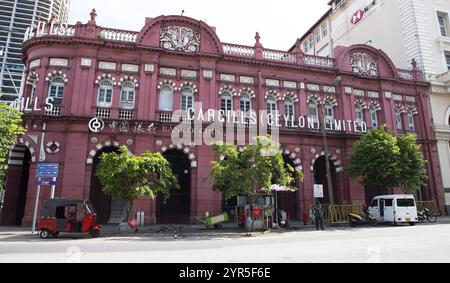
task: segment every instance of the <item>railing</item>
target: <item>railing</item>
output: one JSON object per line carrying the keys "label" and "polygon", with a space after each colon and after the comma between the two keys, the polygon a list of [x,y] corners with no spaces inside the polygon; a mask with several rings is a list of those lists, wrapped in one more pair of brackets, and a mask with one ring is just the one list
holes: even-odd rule
{"label": "railing", "polygon": [[99,118],[106,119],[111,117],[111,111],[110,109],[98,108],[96,110],[96,117]]}
{"label": "railing", "polygon": [[348,214],[350,213],[361,214],[363,210],[363,209],[362,205],[333,205],[328,207],[328,223],[331,224],[341,224],[348,223],[349,219]]}
{"label": "railing", "polygon": [[397,69],[398,73],[400,78],[408,80],[414,80],[414,73],[412,71],[403,69]]}
{"label": "railing", "polygon": [[100,40],[101,39],[108,40],[120,41],[129,42],[136,42],[137,37],[139,33],[126,31],[118,30],[102,30],[99,35]]}
{"label": "railing", "polygon": [[436,201],[416,201],[417,209],[419,211],[420,211],[426,208],[429,210],[432,215],[439,216],[441,215],[441,213],[438,206]]}
{"label": "railing", "polygon": [[46,115],[51,116],[60,116],[61,112],[61,107],[59,106],[53,106],[51,110],[46,110],[45,113]]}
{"label": "railing", "polygon": [[125,110],[120,110],[119,113],[119,119],[124,120],[133,120],[134,116],[134,112],[133,111]]}
{"label": "railing", "polygon": [[295,63],[297,62],[297,60],[296,55],[291,53],[280,51],[272,50],[268,49],[264,49],[263,52],[263,57],[264,59],[280,61]]}
{"label": "railing", "polygon": [[225,44],[227,43],[223,44],[223,50],[225,54],[229,55],[233,55],[245,57],[254,57],[256,56],[256,52],[254,48],[252,47],[240,45],[232,44]]}
{"label": "railing", "polygon": [[172,113],[165,112],[161,112],[160,114],[159,112],[159,121],[164,123],[168,123],[172,122]]}
{"label": "railing", "polygon": [[75,27],[72,25],[64,24],[50,23],[43,21],[38,21],[34,27],[28,27],[24,35],[24,41],[34,37],[39,37],[47,35],[62,36],[75,36]]}
{"label": "railing", "polygon": [[322,57],[309,55],[305,55],[304,58],[304,63],[307,65],[311,65],[323,67],[331,68],[335,67],[336,63],[335,64],[335,59],[327,57]]}

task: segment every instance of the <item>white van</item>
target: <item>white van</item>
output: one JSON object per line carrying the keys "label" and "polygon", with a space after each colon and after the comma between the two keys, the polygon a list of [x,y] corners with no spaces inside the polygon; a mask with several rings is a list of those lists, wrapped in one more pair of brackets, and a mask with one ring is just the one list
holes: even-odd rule
{"label": "white van", "polygon": [[368,209],[377,221],[381,223],[392,223],[395,225],[398,223],[407,223],[413,226],[418,220],[417,209],[415,200],[413,195],[385,195],[383,196],[378,196],[373,199]]}

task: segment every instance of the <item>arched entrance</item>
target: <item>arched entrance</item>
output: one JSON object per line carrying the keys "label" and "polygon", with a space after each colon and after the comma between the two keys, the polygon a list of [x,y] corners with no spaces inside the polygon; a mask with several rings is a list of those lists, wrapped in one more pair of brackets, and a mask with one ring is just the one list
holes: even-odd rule
{"label": "arched entrance", "polygon": [[[320,200],[322,204],[330,204],[330,200],[328,187],[328,183],[326,165],[326,160],[325,156],[321,156],[316,159],[314,166],[314,184],[322,184],[324,191],[324,198]],[[339,203],[339,198],[337,185],[336,178],[336,167],[332,161],[329,161],[331,176],[333,191],[333,198],[335,204]]]}
{"label": "arched entrance", "polygon": [[158,196],[157,200],[156,215],[157,224],[185,224],[190,223],[191,199],[191,171],[190,160],[182,151],[174,149],[164,151],[163,155],[169,162],[173,173],[176,177],[180,186],[180,190],[172,190],[169,198],[165,202],[162,197]]}
{"label": "arched entrance", "polygon": [[106,147],[97,152],[97,153],[93,159],[92,167],[92,171],[90,191],[90,200],[95,208],[97,213],[98,221],[100,224],[115,223],[113,224],[119,223],[122,219],[123,209],[126,203],[122,200],[115,200],[110,197],[103,192],[100,182],[95,174],[98,166],[101,154],[105,153],[109,153],[118,151],[118,148],[114,147]]}
{"label": "arched entrance", "polygon": [[31,161],[31,152],[24,146],[16,145],[10,153],[10,159],[8,162],[8,170],[6,178],[5,188],[4,205],[2,211],[2,219],[1,224],[5,226],[18,226],[22,225],[22,220],[24,216],[26,200],[28,188],[29,176],[29,172]]}
{"label": "arched entrance", "polygon": [[[294,192],[277,192],[277,204],[279,209],[287,212],[289,219],[294,220],[298,220],[300,208],[299,205],[299,192],[298,191]],[[290,157],[284,154],[283,158],[286,169],[288,164],[295,169],[296,166]],[[293,172],[292,177],[296,180],[290,185],[297,188],[298,188],[297,178],[298,179],[297,173]]]}

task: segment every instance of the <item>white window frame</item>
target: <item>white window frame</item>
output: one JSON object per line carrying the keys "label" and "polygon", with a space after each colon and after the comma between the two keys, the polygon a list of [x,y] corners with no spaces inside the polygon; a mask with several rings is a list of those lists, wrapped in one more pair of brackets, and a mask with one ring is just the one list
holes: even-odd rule
{"label": "white window frame", "polygon": [[[52,103],[54,104],[52,105],[62,105],[64,97],[65,87],[65,85],[64,78],[60,77],[54,77],[51,81],[49,87],[48,93],[48,97],[52,97],[54,99]],[[52,94],[52,88],[55,87],[55,94]],[[60,104],[57,100],[61,100]]]}
{"label": "white window frame", "polygon": [[250,113],[252,110],[252,102],[250,97],[251,96],[245,93],[243,94],[241,94],[240,101],[240,111],[244,112],[245,113]]}
{"label": "white window frame", "polygon": [[180,108],[183,112],[184,111],[192,110],[194,106],[194,93],[192,89],[187,87],[186,87],[182,89],[181,102]]}
{"label": "white window frame", "polygon": [[[233,111],[233,97],[231,93],[227,91],[222,93],[220,101],[221,105],[220,106],[221,111],[222,111],[225,113]],[[223,107],[224,106],[226,107]]]}
{"label": "white window frame", "polygon": [[134,109],[135,105],[136,95],[136,91],[134,83],[130,82],[125,82],[123,83],[122,83],[120,99],[120,107],[124,109]]}
{"label": "white window frame", "polygon": [[371,110],[370,108],[370,112],[371,124],[372,128],[378,128],[379,125],[378,120],[378,112],[377,110],[372,108]]}
{"label": "white window frame", "polygon": [[401,111],[397,109],[396,109],[394,113],[395,117],[395,121],[397,130],[403,130],[403,126],[402,119]]}
{"label": "white window frame", "polygon": [[415,125],[414,113],[410,110],[409,109],[407,114],[408,118],[408,124],[409,128],[411,131],[415,131],[416,130]]}
{"label": "white window frame", "polygon": [[286,97],[284,102],[285,108],[285,116],[288,117],[289,120],[292,120],[295,116],[295,109],[294,104],[292,98],[288,97]]}
{"label": "white window frame", "polygon": [[359,122],[364,122],[364,113],[362,105],[358,104],[355,107],[355,120]]}
{"label": "white window frame", "polygon": [[168,85],[163,85],[160,90],[159,97],[159,102],[158,109],[161,111],[173,112],[173,104],[174,98],[173,87]]}
{"label": "white window frame", "polygon": [[[439,35],[444,37],[448,37],[448,28],[447,24],[448,18],[448,14],[441,12],[437,12],[437,16],[439,29]],[[441,22],[441,18],[443,22],[442,24]],[[444,35],[443,33],[444,31]]]}
{"label": "white window frame", "polygon": [[[112,106],[113,94],[113,82],[110,80],[103,80],[99,82],[99,87],[97,95],[97,106],[99,107],[103,107],[108,108]],[[108,103],[107,99],[108,95],[108,91],[110,91],[110,100]],[[103,96],[104,95],[103,99],[101,99],[102,94]],[[103,84],[108,83],[108,86]],[[104,94],[101,93],[104,91]]]}
{"label": "white window frame", "polygon": [[[308,115],[310,118],[314,118],[317,123],[319,119],[319,114],[318,103],[317,101],[310,101],[308,104]],[[314,110],[315,114],[311,114],[311,110]]]}

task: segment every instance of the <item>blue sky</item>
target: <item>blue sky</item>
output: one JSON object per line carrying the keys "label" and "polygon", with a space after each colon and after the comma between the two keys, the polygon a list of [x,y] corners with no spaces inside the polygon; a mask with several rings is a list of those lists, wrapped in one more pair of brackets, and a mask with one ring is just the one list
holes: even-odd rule
{"label": "blue sky", "polygon": [[216,27],[218,35],[222,42],[234,43],[248,45],[253,45],[255,32],[260,32],[262,45],[267,48],[286,50],[292,46],[297,38],[304,34],[329,8],[327,4],[329,0],[278,0],[274,1],[264,0],[227,0],[223,1],[211,0],[165,0],[161,1],[149,0],[72,0],[69,23],[74,23],[78,21],[87,22],[92,8],[96,8],[98,15],[97,22],[100,26],[138,31],[143,27],[146,17],[156,17],[160,15],[180,15],[182,10],[186,10],[184,15],[205,21],[210,25]]}

